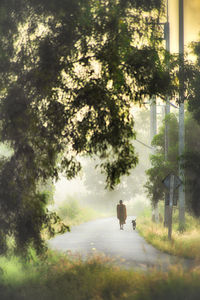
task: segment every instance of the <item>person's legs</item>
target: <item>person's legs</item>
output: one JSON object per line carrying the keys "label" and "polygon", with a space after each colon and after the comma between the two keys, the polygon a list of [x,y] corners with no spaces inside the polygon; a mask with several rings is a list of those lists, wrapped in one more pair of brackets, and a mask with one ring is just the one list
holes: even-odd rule
{"label": "person's legs", "polygon": [[123,230],[123,226],[124,222],[122,220],[118,221],[120,222],[120,230]]}
{"label": "person's legs", "polygon": [[120,230],[121,228],[121,221],[119,220]]}

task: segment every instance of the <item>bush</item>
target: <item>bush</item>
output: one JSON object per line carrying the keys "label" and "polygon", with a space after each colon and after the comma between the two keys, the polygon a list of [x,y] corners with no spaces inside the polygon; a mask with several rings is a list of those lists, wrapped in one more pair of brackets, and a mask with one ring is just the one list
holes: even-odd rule
{"label": "bush", "polygon": [[178,266],[171,269],[168,273],[160,271],[153,270],[147,273],[130,270],[124,270],[112,265],[109,259],[103,256],[91,257],[86,262],[77,257],[56,254],[49,251],[47,259],[37,259],[28,263],[24,263],[15,257],[11,257],[9,260],[3,257],[0,258],[1,277],[0,292],[0,299],[7,300],[13,299],[18,300],[33,300],[37,299],[44,300],[108,300],[164,300],[198,300],[200,291],[200,270],[198,268],[185,272]]}
{"label": "bush", "polygon": [[68,197],[66,200],[61,203],[57,210],[58,214],[63,220],[65,223],[71,226],[80,224],[96,218],[104,216],[103,214],[98,212],[91,208],[86,206],[81,206],[77,200],[72,197]]}

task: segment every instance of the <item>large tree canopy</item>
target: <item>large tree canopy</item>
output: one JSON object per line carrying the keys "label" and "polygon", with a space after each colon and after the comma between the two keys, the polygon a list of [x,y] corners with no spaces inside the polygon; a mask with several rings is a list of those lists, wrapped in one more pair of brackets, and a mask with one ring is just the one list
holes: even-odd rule
{"label": "large tree canopy", "polygon": [[138,159],[131,141],[135,137],[134,124],[131,108],[135,101],[141,101],[153,95],[165,96],[173,91],[174,83],[165,54],[160,45],[162,37],[158,24],[159,18],[163,11],[162,0],[98,0],[17,0],[5,0],[0,3],[1,10],[0,21],[1,43],[0,59],[2,68],[0,113],[1,123],[1,141],[8,144],[13,150],[13,154],[9,159],[1,161],[0,186],[0,202],[2,230],[7,234],[14,234],[18,248],[25,248],[32,242],[41,246],[42,241],[40,231],[46,219],[45,201],[38,188],[39,184],[50,178],[58,178],[59,172],[64,172],[68,178],[74,177],[81,168],[77,155],[98,155],[101,159],[101,168],[107,175],[107,186],[113,188],[119,181],[121,175],[127,174],[137,164]]}

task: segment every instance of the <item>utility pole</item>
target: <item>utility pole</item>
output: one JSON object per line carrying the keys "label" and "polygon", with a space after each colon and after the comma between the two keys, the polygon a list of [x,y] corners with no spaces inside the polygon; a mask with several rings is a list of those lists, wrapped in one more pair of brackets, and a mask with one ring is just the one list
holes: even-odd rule
{"label": "utility pole", "polygon": [[[169,119],[167,117],[170,113],[170,105],[169,98],[168,96],[166,100],[165,111],[165,159],[166,163],[168,161],[168,157],[169,141]],[[169,197],[167,192],[165,192],[165,196],[164,211],[164,226],[166,227],[168,226],[169,218]]]}
{"label": "utility pole", "polygon": [[[151,143],[154,137],[157,133],[157,110],[156,99],[156,95],[155,97],[154,95],[150,101],[150,137]],[[159,219],[158,212],[158,204],[156,203],[153,208],[153,212],[152,217],[154,217],[155,222],[158,223]],[[155,154],[155,149],[156,148],[152,147],[152,154]]]}
{"label": "utility pole", "polygon": [[[168,0],[167,1],[167,21],[164,26],[164,36],[166,43],[166,51],[170,52],[170,30],[169,21],[168,4]],[[167,160],[168,156],[169,140],[168,131],[169,129],[168,122],[169,121],[165,120],[165,160]],[[169,98],[170,97],[166,96],[165,117],[170,113],[170,103]]]}
{"label": "utility pole", "polygon": [[[170,103],[169,98],[170,97],[166,96],[165,115],[165,161],[169,160],[168,159],[169,138],[169,121],[167,118],[170,112]],[[168,4],[168,0],[167,1],[166,5],[167,13],[167,21],[164,25],[164,38],[166,42],[166,49],[169,53],[170,51],[170,32],[169,19],[169,15],[168,8],[169,10]],[[165,197],[164,214],[164,226],[166,227],[168,226],[169,216],[169,212],[168,195],[169,194],[165,193]]]}
{"label": "utility pole", "polygon": [[[180,60],[179,73],[179,157],[183,156],[185,143],[184,116],[184,2],[183,0],[179,0],[179,56]],[[179,177],[183,183],[179,188],[179,228],[180,230],[184,229],[185,223],[185,201],[184,180],[184,170],[182,164],[182,159],[179,159]]]}

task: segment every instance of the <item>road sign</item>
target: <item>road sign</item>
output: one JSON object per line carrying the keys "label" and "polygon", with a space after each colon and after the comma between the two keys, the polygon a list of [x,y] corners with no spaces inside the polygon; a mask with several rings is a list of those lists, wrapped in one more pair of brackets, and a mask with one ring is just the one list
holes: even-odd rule
{"label": "road sign", "polygon": [[170,189],[170,177],[173,175],[174,177],[174,183],[173,188],[174,190],[178,188],[182,183],[181,179],[177,176],[176,175],[170,174],[166,176],[162,181],[162,183],[168,188],[166,189]]}
{"label": "road sign", "polygon": [[[170,195],[169,190],[167,193],[166,191],[165,204],[167,206],[169,206],[170,199]],[[173,198],[173,206],[177,206],[178,198],[178,193],[175,192]]]}

